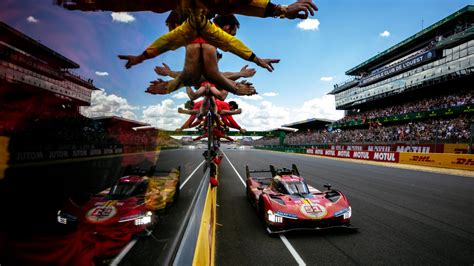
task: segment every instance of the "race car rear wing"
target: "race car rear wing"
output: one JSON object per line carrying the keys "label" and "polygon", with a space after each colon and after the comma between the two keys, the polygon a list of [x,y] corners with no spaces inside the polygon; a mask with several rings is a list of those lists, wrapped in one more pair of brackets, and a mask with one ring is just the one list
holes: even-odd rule
{"label": "race car rear wing", "polygon": [[249,170],[249,168],[246,164],[246,177],[249,178],[251,173],[268,173],[272,172],[270,168],[270,170],[263,170],[265,169],[259,170]]}
{"label": "race car rear wing", "polygon": [[[276,176],[277,175],[277,171],[273,165],[269,165],[269,170],[249,170],[249,168],[246,164],[246,174],[247,178],[249,178],[251,173],[271,173],[272,177]],[[299,171],[296,165],[294,164],[292,164],[292,168],[291,170],[293,175],[300,176]]]}

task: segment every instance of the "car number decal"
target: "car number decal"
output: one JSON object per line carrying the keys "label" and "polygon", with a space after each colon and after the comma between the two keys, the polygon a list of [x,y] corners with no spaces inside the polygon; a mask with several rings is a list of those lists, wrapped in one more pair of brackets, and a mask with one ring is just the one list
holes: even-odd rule
{"label": "car number decal", "polygon": [[302,205],[301,204],[300,209],[301,213],[307,217],[314,219],[320,219],[326,216],[327,212],[326,208],[323,206],[319,204],[316,204],[306,203]]}

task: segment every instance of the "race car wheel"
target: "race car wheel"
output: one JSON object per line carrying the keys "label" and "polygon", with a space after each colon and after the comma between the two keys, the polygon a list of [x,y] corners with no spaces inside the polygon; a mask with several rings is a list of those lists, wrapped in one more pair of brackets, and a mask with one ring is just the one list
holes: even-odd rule
{"label": "race car wheel", "polygon": [[175,193],[173,197],[173,203],[176,203],[178,201],[180,192],[180,181],[178,181],[176,185],[175,192]]}
{"label": "race car wheel", "polygon": [[265,208],[264,204],[263,199],[259,198],[258,205],[258,215],[259,217],[264,223],[266,226],[265,213]]}
{"label": "race car wheel", "polygon": [[247,187],[246,192],[247,199],[252,206],[253,206],[255,205],[252,199],[251,193],[249,189]]}

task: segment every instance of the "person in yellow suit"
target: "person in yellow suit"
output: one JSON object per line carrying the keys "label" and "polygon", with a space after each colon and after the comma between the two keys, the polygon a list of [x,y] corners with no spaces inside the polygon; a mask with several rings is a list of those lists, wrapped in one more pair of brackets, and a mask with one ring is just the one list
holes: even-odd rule
{"label": "person in yellow suit", "polygon": [[[250,95],[255,94],[255,90],[248,81],[233,82],[241,77],[250,77],[254,75],[256,71],[252,69],[243,68],[240,72],[231,73],[233,72],[221,73],[219,70],[217,62],[218,62],[217,49],[202,38],[198,38],[186,46],[186,59],[184,68],[182,72],[171,71],[168,67],[156,67],[155,70],[159,75],[164,74],[164,76],[172,76],[175,80],[166,81],[159,79],[151,82],[150,87],[145,91],[152,94],[167,94],[187,85],[185,81],[192,84],[198,84],[207,79],[216,83],[220,89],[239,95]],[[234,15],[229,15],[223,16],[219,15],[214,18],[214,24],[224,31],[231,35],[235,35],[240,24]],[[173,12],[172,12],[166,21],[167,25],[171,29],[180,24]]]}
{"label": "person in yellow suit", "polygon": [[221,14],[228,14],[235,13],[245,15],[260,17],[267,17],[272,16],[292,19],[297,18],[307,18],[309,14],[313,15],[317,7],[311,0],[300,0],[288,6],[275,5],[268,0],[228,0],[224,1],[220,0],[181,0],[177,9],[182,14],[186,14],[188,17],[184,23],[178,27],[155,40],[142,54],[136,56],[130,55],[121,55],[118,57],[127,61],[126,68],[129,68],[146,60],[155,57],[168,51],[173,50],[186,45],[198,37],[202,37],[210,44],[222,50],[231,52],[244,59],[255,63],[259,66],[265,68],[271,72],[274,69],[271,63],[276,63],[276,59],[262,59],[258,57],[242,42],[210,22],[207,16],[210,12],[215,12]]}

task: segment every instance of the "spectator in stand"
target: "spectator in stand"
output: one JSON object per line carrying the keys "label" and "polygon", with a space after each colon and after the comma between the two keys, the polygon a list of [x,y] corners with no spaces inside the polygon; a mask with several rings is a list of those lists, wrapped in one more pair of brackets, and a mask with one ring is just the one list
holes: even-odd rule
{"label": "spectator in stand", "polygon": [[354,120],[361,120],[365,122],[368,119],[372,119],[416,112],[429,111],[446,108],[462,106],[469,104],[474,104],[474,92],[469,88],[468,90],[462,90],[453,94],[426,98],[421,101],[419,100],[408,102],[404,104],[399,104],[365,111],[353,110],[352,113],[346,116],[337,122],[342,123],[348,122]]}
{"label": "spectator in stand", "polygon": [[[337,129],[331,132],[326,130],[295,132],[287,134],[284,142],[289,145],[309,145],[335,143],[382,143],[405,142],[432,142],[436,139],[441,142],[468,142],[470,135],[470,126],[472,117],[464,116],[447,119],[432,119],[428,120],[411,122],[403,124],[386,126],[380,125],[366,129]],[[272,140],[264,139],[256,141],[258,145],[266,145],[261,143],[273,143]]]}

